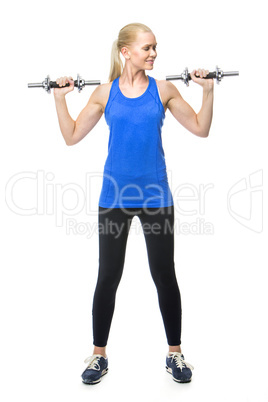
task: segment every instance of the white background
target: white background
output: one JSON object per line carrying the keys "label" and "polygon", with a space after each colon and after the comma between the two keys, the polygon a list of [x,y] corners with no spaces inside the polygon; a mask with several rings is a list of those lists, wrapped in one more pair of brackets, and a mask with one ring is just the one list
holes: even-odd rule
{"label": "white background", "polygon": [[[27,1],[10,3],[2,8],[1,121],[1,258],[1,399],[6,402],[24,399],[28,401],[105,401],[109,398],[119,401],[196,401],[263,402],[268,400],[267,377],[267,252],[266,180],[267,174],[267,100],[266,55],[267,21],[264,1],[184,2],[126,1],[49,1],[43,3]],[[48,73],[53,81],[59,76],[80,74],[86,80],[97,79],[104,83],[108,81],[111,47],[121,28],[130,22],[140,22],[149,26],[155,34],[158,44],[158,57],[153,70],[146,73],[158,79],[165,79],[166,75],[180,74],[185,69],[204,68],[214,71],[217,64],[223,71],[239,70],[239,77],[224,78],[219,86],[215,82],[213,119],[209,137],[202,139],[185,130],[167,110],[162,136],[171,188],[173,195],[179,186],[211,186],[205,196],[204,212],[198,210],[202,199],[176,200],[175,221],[178,226],[175,236],[175,266],[182,299],[182,350],[186,360],[195,366],[192,383],[176,384],[165,370],[165,357],[168,350],[156,292],[149,270],[145,241],[136,217],[128,240],[124,272],[117,294],[116,306],[107,349],[110,370],[101,383],[93,387],[82,384],[80,376],[86,365],[82,361],[93,352],[91,317],[92,301],[98,270],[98,239],[96,228],[89,234],[67,232],[67,218],[77,223],[96,224],[102,172],[107,153],[109,131],[103,116],[95,128],[79,143],[71,148],[66,146],[59,128],[53,94],[48,95],[43,89],[27,89],[28,82],[42,82]],[[95,87],[86,87],[80,94],[75,90],[66,97],[70,114],[75,119],[87,102]],[[173,81],[186,101],[198,112],[202,102],[202,88],[191,82],[188,88],[180,81]],[[70,190],[71,186],[82,189],[91,208],[63,217],[63,223],[59,226],[60,212],[76,207],[76,193]],[[207,234],[194,224],[203,220],[213,228],[213,233]],[[87,190],[85,182],[87,174],[100,176]],[[38,206],[40,213],[27,216],[25,210]],[[11,187],[13,177],[24,177]],[[188,234],[182,231],[181,223],[188,225]],[[235,194],[228,198],[229,191],[235,185]],[[15,204],[21,209],[21,213],[12,210]],[[187,216],[182,210],[194,212]]]}

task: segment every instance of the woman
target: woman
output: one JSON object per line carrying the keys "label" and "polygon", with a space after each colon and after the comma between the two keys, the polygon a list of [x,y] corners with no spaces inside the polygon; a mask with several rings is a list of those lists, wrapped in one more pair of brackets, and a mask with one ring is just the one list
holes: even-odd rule
{"label": "woman", "polygon": [[[116,293],[123,270],[127,239],[132,219],[135,215],[139,216],[145,238],[151,274],[155,284],[169,348],[166,358],[166,369],[177,382],[191,382],[193,366],[185,362],[181,349],[181,300],[175,272],[174,255],[174,204],[167,178],[165,159],[161,137],[161,130],[167,108],[178,122],[191,132],[200,137],[208,137],[212,119],[213,101],[213,79],[201,79],[209,73],[206,69],[192,70],[191,75],[192,80],[203,87],[203,99],[202,106],[198,114],[183,99],[176,87],[169,81],[159,81],[145,74],[145,70],[152,70],[157,55],[156,48],[156,39],[151,29],[142,24],[135,23],[127,25],[120,30],[118,38],[113,44],[109,82],[97,87],[92,94],[86,106],[75,121],[69,115],[64,96],[75,88],[72,77],[62,77],[57,79],[60,88],[69,82],[69,87],[54,89],[55,102],[61,131],[67,145],[73,145],[79,142],[93,129],[104,113],[106,121],[110,128],[108,154],[104,168],[103,183],[99,201],[99,269],[92,310],[94,353],[84,361],[89,364],[82,374],[83,383],[95,385],[108,370],[108,359],[106,353],[106,347],[114,310]],[[120,58],[120,51],[125,60],[124,67]]]}

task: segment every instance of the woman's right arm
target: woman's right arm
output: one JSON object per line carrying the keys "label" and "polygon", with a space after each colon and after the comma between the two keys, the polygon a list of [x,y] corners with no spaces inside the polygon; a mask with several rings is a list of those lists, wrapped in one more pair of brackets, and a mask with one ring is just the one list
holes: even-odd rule
{"label": "woman's right arm", "polygon": [[60,128],[64,139],[67,145],[74,145],[80,141],[90,132],[100,119],[103,113],[102,98],[101,99],[102,93],[101,86],[97,87],[92,94],[87,104],[78,116],[76,121],[73,120],[69,114],[65,98],[66,94],[74,89],[74,82],[71,78],[65,77],[61,77],[56,81],[60,86],[64,86],[68,81],[71,86],[64,88],[54,88],[54,95],[56,107]]}

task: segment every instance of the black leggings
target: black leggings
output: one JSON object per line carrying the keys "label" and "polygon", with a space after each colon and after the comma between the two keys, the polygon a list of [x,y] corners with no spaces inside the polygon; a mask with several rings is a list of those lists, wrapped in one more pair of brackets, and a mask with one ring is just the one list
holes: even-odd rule
{"label": "black leggings", "polygon": [[159,305],[163,320],[168,344],[172,346],[181,344],[181,298],[175,272],[174,259],[174,206],[154,208],[104,208],[99,206],[98,223],[99,239],[99,269],[97,282],[93,300],[92,316],[93,328],[93,345],[100,347],[106,347],[114,310],[116,293],[123,271],[128,234],[133,217],[137,215],[140,220],[145,238],[151,275],[156,286],[158,295]]}

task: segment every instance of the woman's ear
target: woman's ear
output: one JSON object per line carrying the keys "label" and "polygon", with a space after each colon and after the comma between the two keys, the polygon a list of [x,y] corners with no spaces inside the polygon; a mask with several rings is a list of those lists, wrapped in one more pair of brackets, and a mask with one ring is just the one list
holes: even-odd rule
{"label": "woman's ear", "polygon": [[121,50],[121,52],[125,59],[130,59],[130,54],[129,50],[125,47],[124,46]]}

